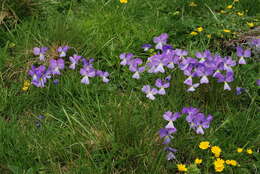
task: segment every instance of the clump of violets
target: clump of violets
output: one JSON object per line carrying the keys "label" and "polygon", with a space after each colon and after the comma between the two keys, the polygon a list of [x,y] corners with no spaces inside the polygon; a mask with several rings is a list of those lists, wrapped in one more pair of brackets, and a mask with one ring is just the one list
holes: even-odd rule
{"label": "clump of violets", "polygon": [[[93,64],[94,60],[93,58],[87,59],[81,56],[76,54],[70,55],[68,54],[68,50],[72,47],[66,46],[61,46],[57,48],[58,56],[47,60],[45,58],[47,55],[48,48],[46,47],[35,47],[33,50],[34,55],[39,56],[40,60],[41,62],[42,60],[42,65],[37,66],[33,65],[32,66],[28,73],[31,77],[32,78],[31,82],[34,86],[43,88],[49,79],[54,78],[53,83],[54,84],[58,84],[59,80],[55,78],[58,75],[62,75],[62,71],[64,71],[68,68],[76,71],[78,66],[79,72],[83,77],[81,81],[81,83],[86,84],[90,84],[90,78],[95,77],[100,77],[104,83],[108,83],[109,81],[109,74],[108,72],[95,69]],[[67,63],[70,66],[66,67]]]}
{"label": "clump of violets", "polygon": [[204,134],[204,129],[208,129],[213,118],[210,114],[206,117],[203,113],[199,112],[199,109],[192,107],[184,107],[181,112],[182,113],[178,112],[173,113],[170,111],[165,112],[163,115],[164,120],[168,121],[168,122],[165,127],[160,129],[159,131],[159,135],[162,140],[163,138],[163,143],[166,147],[165,146],[165,150],[167,153],[167,160],[171,160],[176,158],[174,154],[177,150],[169,146],[169,145],[174,137],[173,135],[177,132],[177,130],[174,125],[177,119],[181,117],[181,115],[186,115],[186,120],[190,126],[190,128],[194,130],[197,134]]}
{"label": "clump of violets", "polygon": [[[153,53],[146,58],[140,58],[131,53],[123,53],[119,56],[121,60],[120,64],[123,66],[128,66],[130,71],[133,72],[132,78],[136,79],[140,79],[142,74],[147,73],[154,74],[154,76],[160,76],[161,80],[163,75],[167,76],[176,71],[177,70],[182,71],[183,75],[186,76],[185,80],[183,82],[187,87],[187,91],[190,92],[196,91],[196,89],[202,85],[210,84],[212,79],[216,79],[217,83],[223,83],[223,89],[228,91],[232,90],[230,83],[234,81],[234,68],[239,64],[246,64],[245,58],[251,58],[251,49],[245,49],[241,47],[237,47],[237,61],[229,56],[222,57],[221,55],[212,53],[208,50],[196,52],[194,56],[189,55],[189,51],[182,49],[174,48],[167,43],[169,37],[167,33],[164,33],[160,35],[153,38],[153,41],[155,45],[154,47],[150,44],[143,44],[142,47],[143,50],[148,53]],[[156,94],[163,95],[167,94],[165,88],[169,88],[170,81],[165,84],[160,84],[157,78],[155,84],[160,89],[153,90],[152,95],[149,91],[144,89],[149,89],[148,86],[153,89],[149,84],[143,86],[142,90],[146,95],[150,94],[146,97],[154,101],[154,97]],[[254,41],[255,46],[259,41]]]}

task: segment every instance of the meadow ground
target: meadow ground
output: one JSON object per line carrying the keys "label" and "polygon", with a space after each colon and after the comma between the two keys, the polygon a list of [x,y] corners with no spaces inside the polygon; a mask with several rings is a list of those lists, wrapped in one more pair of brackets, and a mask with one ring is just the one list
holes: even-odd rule
{"label": "meadow ground", "polygon": [[[230,84],[232,91],[223,90],[223,84],[212,80],[209,85],[201,85],[195,92],[187,92],[187,87],[183,83],[185,76],[178,70],[171,72],[172,78],[170,87],[165,96],[157,96],[154,101],[148,99],[141,91],[143,85],[154,83],[155,79],[164,75],[145,74],[138,80],[132,78],[132,72],[120,65],[119,54],[130,51],[145,60],[146,55],[140,46],[145,43],[152,43],[154,37],[164,33],[169,33],[169,42],[173,47],[188,50],[193,57],[196,52],[208,49],[212,52],[225,56],[235,56],[235,44],[242,43],[241,34],[257,28],[260,18],[260,6],[257,0],[242,0],[238,1],[224,0],[215,1],[209,0],[182,1],[176,0],[129,0],[125,5],[116,0],[59,0],[33,1],[5,0],[0,2],[0,119],[0,173],[104,173],[179,173],[177,164],[185,164],[189,173],[214,173],[214,155],[208,150],[204,151],[198,147],[201,141],[208,141],[213,145],[221,147],[221,158],[236,160],[238,164],[234,167],[226,164],[223,173],[234,174],[260,173],[259,149],[260,145],[259,133],[260,127],[260,89],[255,80],[260,79],[259,54],[253,54],[246,65],[235,67],[235,81]],[[91,79],[89,85],[85,85],[80,82],[82,77],[79,72],[68,69],[63,70],[56,86],[50,79],[44,88],[38,88],[32,85],[26,90],[22,90],[24,81],[32,78],[27,74],[32,64],[37,65],[38,58],[31,53],[34,47],[46,46],[53,50],[62,45],[68,45],[76,49],[78,54],[87,58],[95,57],[95,68],[104,70],[110,73],[110,82],[106,84],[96,78]],[[165,111],[180,112],[183,107],[197,107],[202,113],[213,115],[213,120],[204,135],[198,135],[188,126],[183,115],[176,124],[177,131],[170,145],[177,149],[176,159],[168,161],[158,132],[166,123],[162,116]],[[242,94],[236,95],[236,86],[246,88]],[[195,158],[203,159],[201,164],[194,165]],[[238,153],[236,148],[243,148],[243,152]],[[252,154],[245,150],[252,149]]]}

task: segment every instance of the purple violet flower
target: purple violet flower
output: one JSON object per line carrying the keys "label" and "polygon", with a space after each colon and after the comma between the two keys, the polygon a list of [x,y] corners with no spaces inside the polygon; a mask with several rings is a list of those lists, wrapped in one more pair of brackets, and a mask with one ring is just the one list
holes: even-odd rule
{"label": "purple violet flower", "polygon": [[239,95],[245,91],[245,89],[240,87],[236,87],[236,95]]}
{"label": "purple violet flower", "polygon": [[49,65],[50,70],[53,75],[60,75],[60,73],[61,75],[60,70],[64,69],[65,64],[63,58],[62,60],[61,58],[57,60],[53,59],[50,60],[50,67]]}
{"label": "purple violet flower", "polygon": [[59,57],[66,57],[66,55],[67,51],[71,48],[68,46],[61,46],[56,50],[60,53]]}
{"label": "purple violet flower", "polygon": [[56,79],[54,81],[53,79],[53,84],[56,85],[60,82],[58,81],[60,80]]}
{"label": "purple violet flower", "polygon": [[237,56],[240,57],[239,62],[237,63],[242,64],[246,64],[246,62],[244,58],[252,57],[251,56],[251,50],[249,49],[243,50],[239,45],[236,49],[237,53]]}
{"label": "purple violet flower", "polygon": [[43,65],[42,65],[38,67],[32,66],[33,67],[29,70],[28,74],[32,77],[32,81],[31,81],[33,85],[35,85],[37,87],[41,87],[41,88],[45,86],[45,84],[47,81],[47,79],[51,78],[50,73],[48,70],[46,72],[46,67]]}
{"label": "purple violet flower", "polygon": [[233,72],[227,72],[225,76],[221,74],[218,74],[216,77],[218,78],[218,82],[224,82],[224,90],[229,90],[230,92],[231,89],[229,85],[228,84],[228,83],[233,81],[234,79],[233,74],[234,76]]}
{"label": "purple violet flower", "polygon": [[148,51],[152,46],[151,44],[143,44],[142,47],[144,50],[144,51]]}
{"label": "purple violet flower", "polygon": [[153,41],[156,45],[155,48],[161,50],[162,50],[164,45],[167,43],[168,35],[167,33],[164,33],[159,36],[157,37],[154,37]]}
{"label": "purple violet flower", "polygon": [[159,88],[158,93],[158,94],[163,95],[167,94],[166,93],[165,88],[169,88],[170,87],[170,83],[168,82],[164,82],[160,79],[157,79],[155,83],[155,86]]}
{"label": "purple violet flower", "polygon": [[131,53],[121,53],[123,54],[119,54],[121,55],[119,56],[122,61],[119,63],[124,66],[126,65],[129,65],[129,63],[133,57],[134,55]]}
{"label": "purple violet flower", "polygon": [[169,147],[166,147],[164,150],[168,152],[167,157],[168,162],[169,160],[176,159],[176,156],[173,154],[177,152],[177,150],[173,148]]}
{"label": "purple violet flower", "polygon": [[96,71],[96,75],[101,77],[104,83],[108,83],[109,81],[109,79],[107,78],[109,75],[109,73],[107,72],[105,72],[98,70]]}
{"label": "purple violet flower", "polygon": [[80,73],[83,77],[84,76],[81,81],[81,83],[85,84],[89,84],[90,83],[89,81],[89,77],[94,77],[96,74],[96,72],[94,68],[85,66],[86,67],[84,67],[80,69]]}
{"label": "purple violet flower", "polygon": [[257,79],[256,82],[257,86],[260,86],[260,79]]}
{"label": "purple violet flower", "polygon": [[170,111],[168,111],[164,113],[163,118],[167,121],[176,121],[179,117],[180,119],[180,113],[179,112],[173,113]]}
{"label": "purple violet flower", "polygon": [[145,96],[151,100],[154,100],[155,99],[154,94],[155,96],[158,92],[158,90],[154,88],[152,88],[148,85],[144,85],[146,86],[143,86],[142,91],[143,92],[147,95]]}
{"label": "purple violet flower", "polygon": [[40,47],[37,47],[33,48],[33,51],[34,55],[39,55],[39,59],[40,61],[44,61],[45,59],[45,53],[47,52],[48,48],[47,47],[43,47],[39,48]]}
{"label": "purple violet flower", "polygon": [[71,63],[71,66],[70,64],[69,68],[74,70],[76,68],[76,64],[78,64],[78,62],[81,58],[82,57],[75,54],[74,55],[69,57],[69,59]]}

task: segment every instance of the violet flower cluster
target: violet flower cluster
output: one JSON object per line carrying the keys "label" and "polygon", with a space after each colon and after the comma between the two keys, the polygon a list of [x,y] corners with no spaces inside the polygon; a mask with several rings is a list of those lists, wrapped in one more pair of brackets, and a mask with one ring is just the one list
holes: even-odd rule
{"label": "violet flower cluster", "polygon": [[181,113],[179,112],[173,113],[170,111],[165,112],[163,115],[164,120],[168,121],[167,125],[163,128],[159,130],[159,135],[163,140],[163,144],[166,145],[165,150],[166,152],[167,150],[167,160],[171,160],[176,158],[174,154],[177,150],[169,146],[169,145],[174,137],[173,135],[175,134],[177,130],[174,125],[174,122],[183,115],[186,115],[186,120],[192,130],[193,129],[196,133],[197,134],[204,134],[204,129],[208,129],[213,118],[211,115],[205,116],[203,113],[199,112],[199,109],[191,107],[184,107]]}
{"label": "violet flower cluster", "polygon": [[[32,66],[28,73],[31,77],[32,78],[31,82],[34,86],[39,87],[45,87],[46,82],[47,84],[48,79],[54,78],[61,75],[63,70],[67,68],[74,70],[76,70],[78,66],[80,68],[79,73],[83,76],[81,82],[81,83],[85,84],[89,84],[90,82],[90,78],[96,77],[100,77],[104,83],[108,83],[109,81],[109,73],[107,72],[95,69],[93,65],[94,60],[93,58],[87,59],[83,57],[76,54],[71,55],[67,54],[71,47],[67,46],[60,46],[57,50],[58,56],[55,58],[46,59],[46,57],[48,49],[47,47],[36,47],[32,50],[35,56],[39,56],[39,59],[42,63],[43,61],[42,65],[37,66],[33,65]],[[59,81],[58,79],[54,79],[53,83],[58,85]],[[68,68],[64,65],[69,64]]]}
{"label": "violet flower cluster", "polygon": [[[201,52],[197,52],[194,57],[189,56],[187,50],[178,49],[174,49],[172,46],[167,44],[168,34],[164,33],[159,36],[154,37],[153,41],[155,45],[155,49],[156,51],[145,60],[137,57],[131,53],[122,53],[120,56],[122,66],[128,66],[129,70],[134,73],[133,74],[132,78],[136,79],[140,79],[142,74],[145,72],[155,74],[164,74],[167,76],[175,69],[181,70],[186,77],[183,83],[188,86],[187,91],[192,92],[196,90],[201,84],[210,84],[210,78],[215,78],[219,84],[223,82],[224,90],[231,90],[229,83],[234,81],[234,67],[240,64],[247,64],[247,59],[251,57],[251,53],[250,49],[244,49],[241,47],[237,47],[236,56],[237,54],[237,60],[233,60],[232,57],[228,56],[223,57],[218,54],[213,54],[208,50]],[[165,95],[166,93],[165,89],[170,87],[170,80],[162,79],[157,79],[154,85],[160,89],[151,87],[150,85],[144,85],[142,89],[148,99],[154,100],[156,95]],[[144,44],[142,47],[145,52],[151,52],[153,49],[151,44]]]}

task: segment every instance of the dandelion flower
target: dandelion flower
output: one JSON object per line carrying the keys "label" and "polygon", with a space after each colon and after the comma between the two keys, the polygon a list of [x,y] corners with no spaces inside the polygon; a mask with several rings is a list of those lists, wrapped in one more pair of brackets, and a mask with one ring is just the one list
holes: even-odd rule
{"label": "dandelion flower", "polygon": [[124,4],[128,3],[128,0],[120,0],[120,3]]}
{"label": "dandelion flower", "polygon": [[237,152],[240,153],[243,151],[243,148],[237,148]]}
{"label": "dandelion flower", "polygon": [[182,172],[186,172],[187,170],[186,166],[183,164],[179,164],[177,165],[178,171]]}
{"label": "dandelion flower", "polygon": [[245,151],[249,154],[252,154],[253,153],[252,149],[247,149],[247,151]]}
{"label": "dandelion flower", "polygon": [[230,9],[234,8],[233,7],[233,5],[229,5],[225,8]]}
{"label": "dandelion flower", "polygon": [[253,27],[256,25],[252,22],[247,22],[248,27],[252,28]]}
{"label": "dandelion flower", "polygon": [[237,161],[233,160],[226,160],[226,162],[225,160],[226,164],[234,166],[237,166]]}
{"label": "dandelion flower", "polygon": [[25,91],[27,91],[29,87],[27,86],[23,86],[22,90]]}
{"label": "dandelion flower", "polygon": [[225,166],[224,165],[225,161],[222,159],[218,158],[218,159],[214,161],[214,167],[216,172],[222,172],[224,170]]}
{"label": "dandelion flower", "polygon": [[195,164],[201,164],[202,163],[202,159],[196,158],[195,160]]}
{"label": "dandelion flower", "polygon": [[204,141],[199,144],[199,148],[204,150],[208,148],[209,148],[210,144],[208,141]]}
{"label": "dandelion flower", "polygon": [[213,146],[211,149],[212,153],[216,156],[214,157],[219,157],[221,152],[221,148],[217,146]]}
{"label": "dandelion flower", "polygon": [[204,30],[203,27],[198,27],[197,30],[198,32],[202,32]]}
{"label": "dandelion flower", "polygon": [[189,34],[193,36],[194,36],[198,34],[196,31],[193,31]]}
{"label": "dandelion flower", "polygon": [[224,29],[223,32],[228,33],[230,33],[232,31],[228,29]]}

